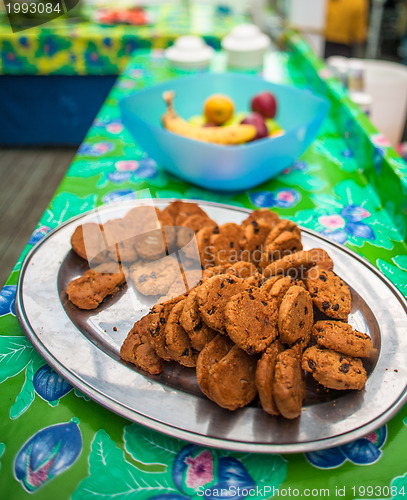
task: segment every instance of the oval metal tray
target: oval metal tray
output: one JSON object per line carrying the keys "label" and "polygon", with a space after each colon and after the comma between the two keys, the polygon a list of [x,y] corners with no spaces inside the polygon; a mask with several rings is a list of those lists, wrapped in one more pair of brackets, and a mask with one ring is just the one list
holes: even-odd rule
{"label": "oval metal tray", "polygon": [[[136,202],[104,206],[82,215],[63,224],[43,238],[26,257],[21,270],[16,301],[17,316],[26,335],[45,360],[68,381],[96,401],[126,418],[167,434],[200,444],[234,450],[267,453],[305,452],[340,445],[363,436],[377,428],[393,416],[407,400],[407,366],[405,362],[407,351],[407,304],[396,288],[373,266],[355,253],[307,229],[302,229],[304,248],[321,247],[333,257],[336,273],[346,281],[352,292],[352,310],[349,321],[355,328],[371,335],[376,352],[365,364],[369,377],[364,391],[323,391],[309,380],[307,397],[301,417],[293,421],[269,416],[258,407],[251,406],[232,412],[218,407],[200,392],[193,369],[187,369],[170,362],[160,376],[151,376],[120,360],[120,346],[134,322],[145,314],[151,305],[151,300],[142,299],[129,285],[114,297],[107,299],[96,311],[82,311],[70,304],[64,291],[68,282],[84,272],[84,262],[72,252],[69,239],[77,225],[89,221],[103,221],[124,215]],[[208,202],[196,201],[217,223],[233,222],[240,223],[250,211],[245,209]],[[163,208],[172,200],[153,200],[156,206]]]}

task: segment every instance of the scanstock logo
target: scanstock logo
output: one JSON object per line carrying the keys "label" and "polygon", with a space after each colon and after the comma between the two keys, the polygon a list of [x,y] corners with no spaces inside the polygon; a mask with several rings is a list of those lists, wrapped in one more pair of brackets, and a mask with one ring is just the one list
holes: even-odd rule
{"label": "scanstock logo", "polygon": [[75,7],[79,2],[79,0],[3,0],[3,1],[10,25],[13,32],[19,32],[45,23],[64,15]]}

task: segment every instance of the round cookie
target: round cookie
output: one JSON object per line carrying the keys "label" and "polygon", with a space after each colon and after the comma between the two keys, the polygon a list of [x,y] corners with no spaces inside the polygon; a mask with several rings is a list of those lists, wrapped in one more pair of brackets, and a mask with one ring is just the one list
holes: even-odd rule
{"label": "round cookie", "polygon": [[289,419],[297,418],[301,413],[302,404],[306,394],[306,388],[305,381],[301,367],[301,351],[298,345],[278,354],[275,366],[274,372],[273,389],[272,387],[274,401],[281,415]]}
{"label": "round cookie", "polygon": [[275,213],[266,208],[263,208],[258,210],[253,210],[250,214],[241,224],[242,228],[243,228],[252,223],[253,220],[258,222],[260,221],[264,222],[270,226],[273,227],[281,220],[279,216]]}
{"label": "round cookie", "polygon": [[233,296],[227,303],[225,307],[226,330],[229,336],[238,346],[249,354],[259,353],[263,351],[274,341],[277,336],[277,309],[274,302],[269,300],[267,296],[257,289],[241,292]]}
{"label": "round cookie", "polygon": [[305,283],[314,303],[320,311],[332,318],[342,320],[347,318],[351,311],[351,295],[348,287],[341,278],[340,278],[331,271],[315,266],[307,271],[306,276]]}
{"label": "round cookie", "polygon": [[224,274],[211,277],[204,282],[197,290],[197,296],[200,314],[205,323],[211,328],[223,334],[225,330],[225,314],[224,316],[225,305],[232,296],[246,289],[245,281],[232,275],[228,275]]}
{"label": "round cookie", "polygon": [[260,290],[264,293],[268,294],[274,285],[277,281],[283,278],[283,276],[281,275],[276,275],[278,276],[273,276],[266,279],[265,280],[262,284],[260,288]]}
{"label": "round cookie", "polygon": [[208,327],[202,319],[199,310],[197,295],[197,289],[192,289],[185,300],[183,310],[180,319],[180,323],[188,334],[191,341],[192,347],[198,351],[201,351],[207,343],[211,341],[218,333]]}
{"label": "round cookie", "polygon": [[171,361],[171,357],[167,352],[165,328],[169,315],[172,309],[178,302],[185,297],[181,296],[156,305],[150,310],[149,326],[146,332],[149,344],[153,347],[158,356],[167,361]]}
{"label": "round cookie", "polygon": [[165,327],[165,333],[166,347],[168,355],[175,361],[186,367],[194,367],[196,364],[198,353],[193,347],[189,336],[180,323],[180,319],[185,303],[185,299],[178,302],[172,309],[168,317]]}
{"label": "round cookie", "polygon": [[360,359],[344,355],[335,351],[318,346],[312,346],[303,353],[302,364],[302,368],[311,373],[317,382],[328,388],[339,390],[346,390],[351,389],[356,390],[360,390],[364,388],[367,378],[366,372]]}
{"label": "round cookie", "polygon": [[226,223],[218,227],[218,233],[215,229],[210,239],[211,248],[215,265],[230,265],[240,260],[241,260],[241,248],[240,244],[243,232],[240,226],[234,223]]}
{"label": "round cookie", "polygon": [[256,273],[249,277],[244,279],[247,288],[254,287],[259,288],[263,285],[264,281],[264,277],[261,273],[257,272]]}
{"label": "round cookie", "polygon": [[275,225],[269,233],[265,241],[265,246],[272,244],[282,233],[288,232],[301,241],[301,231],[297,225],[292,221],[288,219],[282,219]]}
{"label": "round cookie", "polygon": [[113,273],[103,273],[90,269],[80,277],[73,280],[67,285],[66,292],[69,300],[76,306],[81,309],[90,310],[97,308],[102,301],[109,295],[113,295],[119,291],[119,287],[125,283],[125,276],[123,272]]}
{"label": "round cookie", "polygon": [[244,279],[254,275],[257,273],[257,269],[254,265],[249,262],[243,261],[239,261],[227,268],[226,273],[227,274],[232,274],[240,278]]}
{"label": "round cookie", "polygon": [[168,256],[157,261],[140,264],[136,264],[130,268],[130,274],[133,282],[137,290],[144,295],[163,295],[167,293],[175,280],[179,277],[181,272],[179,266],[178,261],[174,258]]}
{"label": "round cookie", "polygon": [[218,333],[202,350],[198,356],[196,367],[197,380],[200,388],[205,395],[208,395],[209,391],[209,380],[210,372],[214,367],[230,350],[234,344],[229,338]]}
{"label": "round cookie", "polygon": [[165,361],[158,356],[148,341],[147,332],[150,326],[151,316],[148,314],[134,324],[121,347],[120,352],[121,359],[132,363],[143,370],[153,375],[160,374],[164,369]]}
{"label": "round cookie", "polygon": [[74,252],[82,258],[89,261],[89,263],[99,263],[106,260],[106,246],[103,233],[103,227],[102,225],[90,222],[77,226],[71,237],[71,245]]}
{"label": "round cookie", "polygon": [[176,231],[176,227],[174,227],[172,219],[170,215],[166,213],[162,212],[158,212],[157,214],[159,222],[161,226],[164,236],[166,247],[168,253],[175,249],[176,237],[177,236]]}
{"label": "round cookie", "polygon": [[203,228],[208,227],[213,229],[218,225],[206,215],[205,216],[197,214],[186,217],[181,224],[177,229],[177,244],[178,248],[182,248],[187,245],[196,233]]}
{"label": "round cookie", "polygon": [[189,216],[197,214],[203,216],[208,216],[196,203],[185,202],[180,200],[177,200],[170,203],[163,211],[163,213],[167,214],[173,219],[173,224],[177,226],[182,224],[183,220],[184,220]]}
{"label": "round cookie", "polygon": [[279,234],[275,240],[271,243],[266,246],[262,254],[260,259],[259,264],[260,269],[264,269],[272,262],[280,259],[286,256],[297,252],[302,250],[303,248],[301,241],[297,236],[290,232],[286,231]]}
{"label": "round cookie", "polygon": [[278,409],[274,401],[273,392],[273,383],[275,366],[278,354],[284,350],[283,346],[279,341],[275,341],[265,350],[257,363],[255,378],[256,387],[258,392],[262,408],[265,411],[271,415],[279,415]]}
{"label": "round cookie", "polygon": [[272,227],[267,223],[261,220],[257,221],[253,220],[243,228],[243,236],[240,245],[242,249],[242,259],[257,264],[260,260],[262,255],[264,242]]}
{"label": "round cookie", "polygon": [[319,248],[314,248],[308,251],[311,254],[316,266],[320,268],[325,269],[331,271],[333,270],[334,264],[331,258],[327,252],[323,249]]}
{"label": "round cookie", "polygon": [[288,274],[302,279],[303,275],[302,269],[308,269],[315,265],[315,258],[311,251],[306,251],[302,250],[285,256],[284,257],[269,264],[262,272],[267,277],[275,276],[280,274],[284,275]]}
{"label": "round cookie", "polygon": [[307,343],[310,338],[311,330],[313,323],[313,310],[312,301],[309,293],[303,288],[297,285],[292,285],[285,294],[281,302],[278,315],[278,328],[281,342],[291,345],[301,339]]}
{"label": "round cookie", "polygon": [[212,247],[210,241],[212,234],[219,231],[218,225],[213,228],[210,226],[205,226],[197,232],[195,236],[200,256],[201,264],[202,268],[206,269],[214,266],[214,259],[212,251]]}
{"label": "round cookie", "polygon": [[203,393],[210,399],[222,407],[232,411],[247,405],[255,398],[257,391],[255,384],[255,379],[256,359],[247,354],[228,339],[218,341],[219,334],[202,350],[198,357],[197,366],[197,377],[198,383]]}
{"label": "round cookie", "polygon": [[328,321],[319,321],[314,324],[312,331],[312,336],[318,344],[322,346],[352,357],[369,357],[373,347],[372,340],[367,334],[360,332],[353,328],[350,324],[339,321]]}
{"label": "round cookie", "polygon": [[202,275],[202,281],[205,281],[210,278],[214,276],[217,276],[222,274],[226,274],[227,270],[229,269],[229,265],[217,265],[219,266],[214,266],[204,269]]}
{"label": "round cookie", "polygon": [[135,243],[134,245],[138,255],[143,259],[147,261],[155,261],[165,256],[166,254],[166,244],[164,239],[163,230],[161,228],[140,234],[135,237]]}

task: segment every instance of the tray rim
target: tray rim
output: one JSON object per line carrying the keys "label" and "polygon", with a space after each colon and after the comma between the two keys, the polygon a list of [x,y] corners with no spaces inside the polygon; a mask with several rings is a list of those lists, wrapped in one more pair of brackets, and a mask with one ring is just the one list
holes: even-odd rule
{"label": "tray rim", "polygon": [[[142,198],[125,200],[97,206],[71,218],[54,228],[35,244],[23,260],[18,280],[15,304],[16,316],[25,335],[36,350],[51,367],[73,386],[85,393],[93,400],[107,409],[132,422],[137,423],[175,438],[183,439],[199,445],[240,452],[263,453],[298,453],[322,450],[351,442],[377,429],[391,419],[407,403],[407,380],[403,391],[395,402],[378,417],[364,425],[357,427],[351,431],[331,437],[317,440],[291,444],[264,444],[243,442],[230,439],[221,439],[194,433],[172,425],[166,424],[140,414],[136,411],[109,399],[89,384],[76,377],[60,362],[52,356],[44,345],[39,340],[36,333],[32,328],[24,309],[22,294],[24,275],[32,257],[40,247],[60,229],[99,210],[107,211],[114,210],[114,206],[122,206],[127,203],[132,206],[136,203],[142,206],[145,202],[166,204],[177,200],[250,214],[253,210],[245,207],[197,199],[179,198]],[[321,240],[326,242],[349,255],[376,275],[389,289],[407,313],[407,300],[391,281],[364,257],[345,246],[329,239],[314,230],[299,226],[302,231]]]}

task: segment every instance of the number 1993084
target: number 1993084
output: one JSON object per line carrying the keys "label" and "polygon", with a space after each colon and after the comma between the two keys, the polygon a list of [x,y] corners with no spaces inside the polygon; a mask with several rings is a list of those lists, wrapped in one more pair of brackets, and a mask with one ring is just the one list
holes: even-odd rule
{"label": "number 1993084", "polygon": [[18,2],[11,3],[4,3],[8,14],[28,14],[26,13],[35,14],[43,14],[62,13],[63,9],[60,2],[50,2],[46,3],[38,2],[26,2],[22,3]]}

